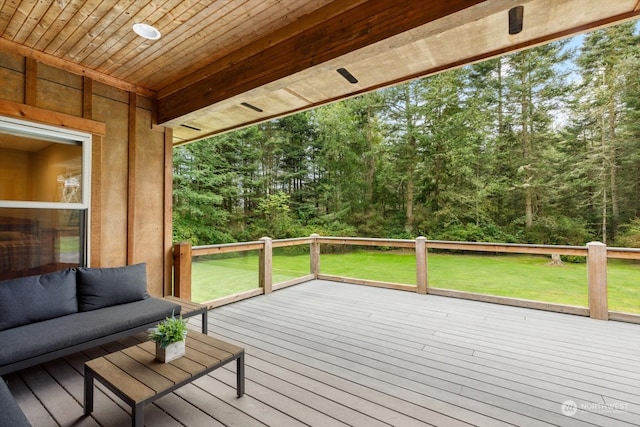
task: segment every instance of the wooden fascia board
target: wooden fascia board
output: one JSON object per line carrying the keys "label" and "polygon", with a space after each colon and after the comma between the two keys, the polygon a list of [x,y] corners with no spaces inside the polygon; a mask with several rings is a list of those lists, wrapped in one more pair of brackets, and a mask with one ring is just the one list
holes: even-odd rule
{"label": "wooden fascia board", "polygon": [[220,101],[256,88],[367,46],[481,3],[487,0],[452,0],[448,1],[434,0],[370,0],[361,4],[297,34],[274,44],[240,62],[234,63],[218,72],[207,76],[179,91],[160,98],[158,104],[158,123],[171,126],[179,124],[171,121]]}
{"label": "wooden fascia board", "polygon": [[241,123],[236,126],[221,129],[200,135],[197,139],[174,141],[174,146],[179,146],[209,137],[222,134],[257,124],[304,111],[352,97],[360,95],[383,88],[392,86],[445,71],[497,57],[513,52],[537,46],[570,36],[608,26],[613,23],[622,22],[640,17],[640,8],[636,7],[634,11],[600,20],[587,25],[574,27],[543,36],[504,48],[498,49],[434,68],[419,73],[408,75],[400,79],[391,80],[380,84],[368,87],[334,98],[327,99],[317,103],[310,103],[301,108],[292,109],[282,113],[267,116]]}
{"label": "wooden fascia board", "polygon": [[220,60],[195,68],[185,77],[169,83],[158,91],[157,98],[163,98],[201,80],[206,77],[216,73],[229,66],[242,61],[260,52],[269,47],[282,41],[296,36],[309,28],[322,23],[350,9],[358,6],[369,0],[336,0],[313,12],[298,19],[290,24],[278,29],[269,35],[237,49]]}

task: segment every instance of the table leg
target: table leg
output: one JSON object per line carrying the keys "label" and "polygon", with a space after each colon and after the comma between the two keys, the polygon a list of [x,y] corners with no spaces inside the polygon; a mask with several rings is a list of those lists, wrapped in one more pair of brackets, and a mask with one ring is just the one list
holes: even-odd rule
{"label": "table leg", "polygon": [[245,391],[245,374],[244,355],[243,351],[237,359],[237,396],[242,397]]}
{"label": "table leg", "polygon": [[206,311],[204,311],[202,315],[202,333],[205,335],[207,335],[208,329],[208,312]]}
{"label": "table leg", "polygon": [[84,414],[89,415],[93,410],[93,405],[94,395],[93,397],[94,389],[94,376],[92,371],[85,366],[84,371]]}
{"label": "table leg", "polygon": [[132,416],[132,426],[135,427],[144,427],[144,405],[141,403],[137,404],[135,404],[132,408],[133,413]]}

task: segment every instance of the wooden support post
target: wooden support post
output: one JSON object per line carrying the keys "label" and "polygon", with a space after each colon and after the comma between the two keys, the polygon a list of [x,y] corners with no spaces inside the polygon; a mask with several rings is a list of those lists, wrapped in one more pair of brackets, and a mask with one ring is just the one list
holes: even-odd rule
{"label": "wooden support post", "polygon": [[136,254],[137,256],[136,245],[137,241],[136,236],[137,228],[136,219],[137,215],[136,198],[137,168],[137,95],[132,92],[129,93],[128,142],[128,173],[127,180],[128,184],[127,191],[127,264],[132,264],[136,262]]}
{"label": "wooden support post", "polygon": [[310,246],[310,273],[317,279],[320,272],[320,244],[318,241],[319,235],[314,233],[310,236],[313,240]]}
{"label": "wooden support post", "polygon": [[608,320],[607,277],[607,249],[606,245],[600,242],[591,242],[587,244],[588,253],[587,260],[588,296],[590,318],[604,320]]}
{"label": "wooden support post", "polygon": [[427,294],[428,290],[427,271],[427,260],[426,237],[421,236],[416,239],[416,246],[415,250],[416,258],[416,275],[417,293],[422,294]]}
{"label": "wooden support post", "polygon": [[165,255],[164,260],[164,295],[172,295],[172,282],[171,278],[172,270],[172,248],[173,244],[172,227],[172,218],[173,164],[173,133],[171,128],[166,128],[164,136],[164,192],[163,207],[164,205],[163,219],[164,227],[163,231],[164,239],[164,251]]}
{"label": "wooden support post", "polygon": [[260,287],[264,289],[264,294],[268,294],[272,292],[272,239],[269,237],[264,237],[259,240],[262,241],[264,246],[262,250],[260,250],[259,263],[259,281]]}
{"label": "wooden support post", "polygon": [[174,260],[174,288],[173,292],[174,296],[190,301],[191,297],[192,267],[192,256],[191,245],[188,241],[174,244],[173,258]]}

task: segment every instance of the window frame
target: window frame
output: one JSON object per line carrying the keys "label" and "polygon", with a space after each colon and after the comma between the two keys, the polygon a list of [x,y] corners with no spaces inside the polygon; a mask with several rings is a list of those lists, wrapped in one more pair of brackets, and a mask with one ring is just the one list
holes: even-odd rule
{"label": "window frame", "polygon": [[41,139],[62,144],[79,144],[82,148],[82,194],[80,203],[26,201],[0,200],[0,208],[46,209],[75,210],[84,210],[86,222],[84,233],[86,239],[84,243],[85,251],[84,257],[86,265],[90,265],[89,257],[91,236],[89,224],[91,223],[91,180],[92,134],[44,124],[0,116],[0,132]]}

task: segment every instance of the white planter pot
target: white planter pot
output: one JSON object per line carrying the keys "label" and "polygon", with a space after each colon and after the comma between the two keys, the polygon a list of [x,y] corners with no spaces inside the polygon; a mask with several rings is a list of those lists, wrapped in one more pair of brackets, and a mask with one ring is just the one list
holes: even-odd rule
{"label": "white planter pot", "polygon": [[156,343],[156,359],[164,363],[167,363],[177,359],[185,354],[185,340],[183,340],[178,342],[170,344],[165,348],[162,348],[159,343]]}

